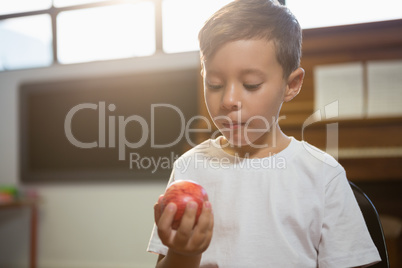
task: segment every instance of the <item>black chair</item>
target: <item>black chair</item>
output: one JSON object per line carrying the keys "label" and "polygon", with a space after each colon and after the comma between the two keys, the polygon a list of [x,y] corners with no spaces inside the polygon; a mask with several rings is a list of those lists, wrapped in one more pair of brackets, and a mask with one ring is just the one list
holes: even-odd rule
{"label": "black chair", "polygon": [[357,186],[353,183],[349,182],[354,194],[357,201],[361,210],[367,226],[372,239],[376,246],[380,254],[382,261],[370,267],[375,268],[389,268],[389,262],[387,250],[385,242],[385,238],[379,216],[376,209],[371,201],[363,191]]}

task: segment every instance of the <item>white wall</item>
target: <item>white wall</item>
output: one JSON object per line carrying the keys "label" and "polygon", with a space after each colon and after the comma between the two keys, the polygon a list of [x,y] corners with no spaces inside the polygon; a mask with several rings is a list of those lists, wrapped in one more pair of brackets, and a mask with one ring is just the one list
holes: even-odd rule
{"label": "white wall", "polygon": [[[180,54],[158,55],[151,57],[71,65],[59,65],[45,68],[4,72],[0,73],[0,185],[17,185],[36,189],[42,198],[39,212],[38,263],[40,268],[118,268],[122,267],[141,268],[154,267],[156,255],[147,253],[146,249],[153,223],[153,204],[164,190],[167,180],[152,181],[109,183],[62,184],[58,183],[26,185],[20,184],[18,176],[18,87],[21,82],[30,81],[90,77],[114,74],[126,74],[140,71],[169,69],[199,66],[198,52]],[[29,253],[29,210],[8,210],[0,212],[0,267],[27,267]]]}

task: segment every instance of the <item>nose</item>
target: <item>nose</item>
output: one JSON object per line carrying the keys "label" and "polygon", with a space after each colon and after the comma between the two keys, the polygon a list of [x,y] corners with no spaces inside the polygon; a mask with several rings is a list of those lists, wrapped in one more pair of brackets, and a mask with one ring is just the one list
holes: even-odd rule
{"label": "nose", "polygon": [[228,110],[233,111],[240,110],[241,108],[241,93],[238,87],[237,87],[233,84],[228,84],[225,89],[222,98],[221,102],[222,108]]}

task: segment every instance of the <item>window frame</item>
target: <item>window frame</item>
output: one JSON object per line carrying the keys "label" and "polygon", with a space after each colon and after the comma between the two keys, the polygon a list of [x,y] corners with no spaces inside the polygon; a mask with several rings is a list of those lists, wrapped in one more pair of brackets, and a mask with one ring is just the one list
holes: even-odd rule
{"label": "window frame", "polygon": [[[25,17],[44,14],[49,15],[51,19],[52,39],[52,56],[53,60],[51,66],[54,65],[60,64],[58,57],[57,34],[58,36],[57,22],[57,18],[58,14],[62,12],[76,10],[92,8],[98,7],[109,6],[117,5],[127,3],[131,3],[134,1],[126,0],[108,0],[99,2],[76,5],[61,7],[56,7],[52,4],[50,8],[46,9],[23,12],[0,15],[0,21],[8,19]],[[150,1],[149,2],[154,2],[155,10],[155,54],[163,53],[162,28],[162,0],[139,0],[134,2]]]}

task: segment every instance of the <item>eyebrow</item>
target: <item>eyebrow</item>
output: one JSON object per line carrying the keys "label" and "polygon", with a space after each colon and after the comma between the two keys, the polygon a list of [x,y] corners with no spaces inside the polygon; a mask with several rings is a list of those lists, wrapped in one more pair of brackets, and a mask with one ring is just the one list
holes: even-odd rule
{"label": "eyebrow", "polygon": [[240,72],[241,75],[254,74],[256,74],[260,76],[264,76],[264,74],[261,70],[253,68],[247,68],[249,69],[245,69]]}
{"label": "eyebrow", "polygon": [[[248,68],[248,69],[241,70],[240,75],[255,74],[260,76],[264,76],[264,72],[259,69],[252,68]],[[211,75],[220,75],[221,73],[220,71],[212,70],[205,71]]]}
{"label": "eyebrow", "polygon": [[208,74],[213,75],[218,75],[222,73],[220,71],[212,70],[208,70],[206,67],[205,70]]}

